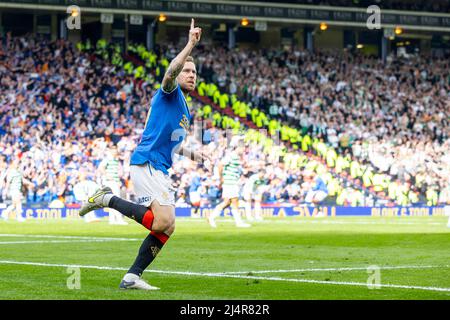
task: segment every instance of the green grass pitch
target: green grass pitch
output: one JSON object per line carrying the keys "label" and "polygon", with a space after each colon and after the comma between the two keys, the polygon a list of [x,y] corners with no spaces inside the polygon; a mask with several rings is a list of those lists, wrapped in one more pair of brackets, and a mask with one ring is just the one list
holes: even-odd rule
{"label": "green grass pitch", "polygon": [[362,217],[308,218],[302,217],[268,218],[248,229],[236,229],[230,218],[218,219],[218,229],[211,229],[204,219],[178,218],[176,231],[144,276],[150,284],[160,287],[160,291],[124,291],[117,288],[121,278],[133,261],[147,230],[130,219],[128,226],[111,226],[105,221],[88,224],[79,219],[53,220],[32,220],[22,223],[0,220],[0,299],[194,299],[222,299],[226,300],[247,299],[450,299],[450,229],[446,227],[448,217],[394,217],[388,218]]}

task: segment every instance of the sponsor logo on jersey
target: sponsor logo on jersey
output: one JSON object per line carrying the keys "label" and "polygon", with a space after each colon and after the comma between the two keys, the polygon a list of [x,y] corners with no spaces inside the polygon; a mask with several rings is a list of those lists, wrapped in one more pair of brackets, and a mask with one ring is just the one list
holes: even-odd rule
{"label": "sponsor logo on jersey", "polygon": [[149,196],[145,196],[147,197],[141,197],[137,199],[138,204],[145,203],[145,202],[149,202],[151,201],[151,197]]}

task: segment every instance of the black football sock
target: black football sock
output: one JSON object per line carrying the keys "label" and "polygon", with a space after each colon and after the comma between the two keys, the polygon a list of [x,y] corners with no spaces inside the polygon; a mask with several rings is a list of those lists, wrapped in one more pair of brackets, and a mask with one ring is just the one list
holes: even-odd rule
{"label": "black football sock", "polygon": [[153,231],[145,238],[139,250],[138,255],[135,260],[128,272],[139,276],[140,277],[144,271],[152,262],[156,257],[159,252],[162,248],[169,237],[163,233],[157,233]]}
{"label": "black football sock", "polygon": [[108,207],[112,208],[118,211],[124,215],[136,221],[144,226],[148,229],[151,230],[152,225],[154,217],[152,211],[147,207],[124,200],[117,196],[113,196],[108,203]]}

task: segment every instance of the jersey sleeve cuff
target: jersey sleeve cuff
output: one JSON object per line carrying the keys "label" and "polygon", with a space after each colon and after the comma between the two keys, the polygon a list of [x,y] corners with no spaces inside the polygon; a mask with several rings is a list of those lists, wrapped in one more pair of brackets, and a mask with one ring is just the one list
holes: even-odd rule
{"label": "jersey sleeve cuff", "polygon": [[172,94],[178,89],[179,85],[178,82],[177,84],[173,90],[169,92],[165,91],[161,85],[161,92],[166,95],[170,95]]}

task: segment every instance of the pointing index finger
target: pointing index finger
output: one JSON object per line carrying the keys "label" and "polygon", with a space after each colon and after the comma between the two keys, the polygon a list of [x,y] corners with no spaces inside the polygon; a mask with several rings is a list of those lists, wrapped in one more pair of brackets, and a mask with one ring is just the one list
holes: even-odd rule
{"label": "pointing index finger", "polygon": [[191,29],[194,29],[194,20],[192,17],[191,22]]}

